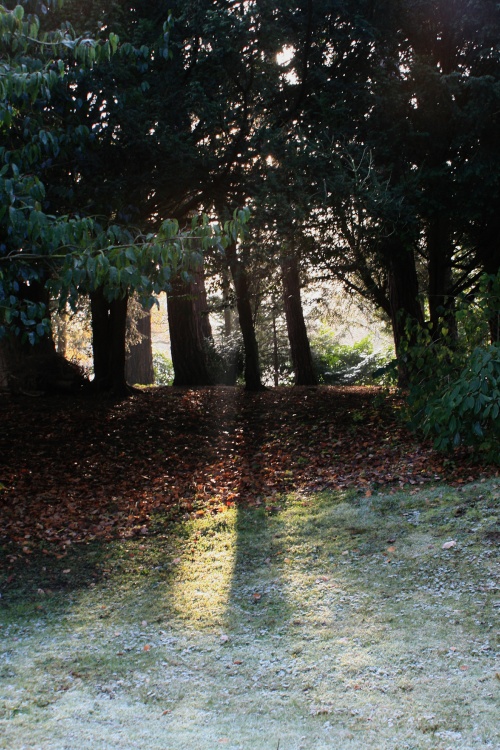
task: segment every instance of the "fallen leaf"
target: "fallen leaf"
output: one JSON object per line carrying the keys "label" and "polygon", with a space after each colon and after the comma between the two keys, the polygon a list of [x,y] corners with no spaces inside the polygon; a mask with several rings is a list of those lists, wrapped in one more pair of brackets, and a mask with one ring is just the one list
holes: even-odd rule
{"label": "fallen leaf", "polygon": [[145,646],[144,644],[143,651],[147,652],[150,651],[151,647],[151,645],[150,644],[146,644]]}
{"label": "fallen leaf", "polygon": [[446,542],[442,545],[442,549],[446,550],[455,547],[457,543],[455,542],[457,541],[453,540],[451,541]]}
{"label": "fallen leaf", "polygon": [[[180,396],[174,389],[157,389],[112,406],[96,402],[11,399],[2,404],[2,424],[8,425],[8,439],[2,444],[2,464],[9,468],[1,483],[0,527],[6,539],[17,545],[13,550],[23,558],[40,549],[59,560],[66,556],[69,545],[83,542],[147,536],[153,512],[160,506],[178,521],[186,514],[209,512],[213,503],[219,510],[241,504],[279,510],[278,498],[294,490],[312,492],[353,487],[368,495],[371,487],[392,493],[401,485],[438,481],[462,484],[492,470],[478,463],[472,470],[468,457],[452,462],[415,440],[414,434],[394,420],[394,408],[378,408],[372,388],[356,387],[339,389],[331,387],[306,394],[287,387],[238,399],[230,389],[193,390]],[[53,450],[36,456],[36,484],[30,455],[26,450],[26,433],[34,445],[43,445],[49,435],[56,435],[60,444],[72,444],[77,462],[64,455],[55,462]],[[150,425],[154,422],[158,452],[151,452]],[[109,436],[119,448],[114,461],[109,461]],[[392,395],[387,402],[397,410],[402,406],[400,398]],[[368,417],[358,424],[352,417],[359,412]],[[169,414],[168,420],[160,418],[159,414]]]}

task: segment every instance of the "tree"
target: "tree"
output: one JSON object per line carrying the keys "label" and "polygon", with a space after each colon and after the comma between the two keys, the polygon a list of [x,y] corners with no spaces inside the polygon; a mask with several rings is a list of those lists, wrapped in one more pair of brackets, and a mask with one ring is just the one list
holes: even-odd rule
{"label": "tree", "polygon": [[10,11],[3,4],[0,8],[0,70],[2,77],[0,101],[0,119],[3,142],[0,152],[0,225],[3,239],[0,248],[0,336],[4,366],[18,381],[21,377],[20,364],[28,354],[33,361],[40,354],[44,370],[50,370],[46,360],[55,360],[55,348],[51,339],[50,326],[48,281],[70,251],[80,252],[92,229],[90,222],[53,214],[46,206],[46,189],[41,177],[50,162],[66,158],[80,146],[84,133],[78,130],[61,128],[58,123],[58,114],[52,106],[52,92],[64,81],[69,82],[68,69],[75,65],[90,66],[109,55],[117,40],[112,35],[107,43],[100,44],[89,38],[77,38],[68,27],[42,34],[38,17],[33,14],[27,15],[20,4]]}
{"label": "tree", "polygon": [[244,369],[245,385],[248,390],[258,391],[263,389],[261,378],[260,366],[257,340],[251,304],[249,283],[244,260],[238,250],[236,242],[229,244],[226,251],[229,266],[235,287],[238,317],[243,339],[245,360]]}
{"label": "tree", "polygon": [[173,386],[204,386],[213,384],[213,380],[208,368],[206,354],[205,339],[201,325],[201,317],[198,310],[196,293],[191,293],[193,286],[189,279],[176,278],[167,296],[168,316],[170,333],[172,360],[175,376]]}
{"label": "tree", "polygon": [[[189,267],[194,253],[225,241],[223,230],[202,219],[181,232],[176,221],[160,221],[155,232],[147,232],[113,220],[117,214],[109,210],[103,223],[91,216],[88,204],[84,216],[67,214],[92,186],[87,171],[94,152],[89,146],[92,128],[83,126],[79,94],[82,78],[93,80],[90,91],[98,87],[97,63],[108,59],[118,43],[116,35],[110,33],[108,42],[99,42],[87,36],[77,37],[70,28],[41,33],[39,20],[35,15],[25,16],[21,6],[9,12],[1,5],[0,20],[4,54],[3,67],[5,82],[0,103],[5,140],[1,153],[3,166],[0,177],[0,216],[6,240],[2,245],[0,261],[3,333],[18,336],[32,343],[51,335],[47,299],[49,294],[55,295],[63,306],[68,302],[73,305],[81,294],[90,294],[94,316],[93,332],[96,380],[118,393],[124,393],[126,299],[134,290],[147,307],[156,294],[168,288],[172,277]],[[52,165],[56,176],[47,191],[42,180],[48,169]],[[226,226],[231,239],[236,236],[238,222],[230,221]],[[133,71],[138,72],[134,50],[125,48],[125,59],[130,52],[134,58]],[[106,116],[101,113],[100,129],[105,130]],[[68,164],[73,157],[78,169],[69,169]],[[32,291],[37,285],[41,290],[34,300]],[[189,241],[194,235],[196,248]]]}
{"label": "tree", "polygon": [[282,254],[281,264],[282,270],[283,292],[284,307],[290,344],[292,362],[295,379],[295,385],[302,385],[313,386],[317,385],[318,381],[313,362],[303,312],[300,293],[300,276],[299,259],[295,248],[284,247]]}
{"label": "tree", "polygon": [[[498,162],[498,139],[492,139],[491,123],[498,119],[498,57],[493,39],[500,29],[498,9],[494,3],[457,2],[452,13],[447,2],[395,3],[389,11],[366,8],[351,38],[353,49],[365,50],[367,66],[356,65],[356,55],[333,55],[331,65],[323,65],[322,85],[307,124],[307,143],[324,189],[318,191],[310,233],[318,240],[317,262],[344,281],[347,288],[367,297],[391,318],[398,352],[409,322],[430,326],[434,337],[439,337],[441,328],[454,330],[454,301],[461,292],[476,294],[481,269],[495,275],[499,263],[494,216],[498,205],[498,171],[486,166]],[[339,85],[333,74],[344,62],[348,67]],[[315,128],[320,109],[322,130]],[[424,306],[429,310],[429,321],[424,321]],[[343,88],[343,81],[351,81],[351,89]],[[337,117],[346,114],[344,125]]]}
{"label": "tree", "polygon": [[155,382],[152,347],[151,318],[151,311],[145,309],[134,300],[135,305],[128,305],[127,351],[125,369],[126,381],[130,384],[150,385]]}
{"label": "tree", "polygon": [[[250,206],[254,216],[247,239],[236,242],[231,232],[224,252],[210,260],[222,275],[231,270],[245,350],[247,388],[262,387],[252,296],[253,278],[266,265],[272,278],[280,268],[296,382],[315,382],[300,301],[302,277],[311,267],[343,280],[347,289],[371,300],[391,321],[398,353],[409,328],[429,326],[436,340],[443,329],[454,330],[456,295],[475,294],[482,271],[494,278],[499,267],[499,192],[500,156],[496,134],[499,114],[499,57],[495,46],[500,26],[499,10],[493,0],[456,0],[453,14],[445,0],[401,0],[395,3],[283,1],[279,3],[196,0],[166,4],[140,0],[134,5],[102,0],[84,8],[73,0],[67,8],[77,31],[57,32],[49,19],[23,21],[22,11],[5,12],[8,45],[17,34],[34,73],[5,93],[6,170],[5,215],[11,232],[5,254],[17,274],[4,274],[4,298],[19,301],[8,305],[9,326],[34,339],[50,329],[46,301],[29,299],[35,283],[64,302],[86,293],[92,297],[97,382],[123,392],[124,330],[127,297],[136,291],[147,307],[155,293],[170,286],[169,309],[178,383],[212,382],[206,359],[206,340],[210,341],[201,251],[223,241],[221,229],[213,236],[209,221],[179,232],[193,214],[225,219],[235,207]],[[43,33],[57,42],[58,59],[31,40]],[[83,34],[84,29],[98,29],[105,19],[108,43]],[[29,37],[26,23],[35,23],[36,35]],[[189,260],[199,254],[198,267]]]}

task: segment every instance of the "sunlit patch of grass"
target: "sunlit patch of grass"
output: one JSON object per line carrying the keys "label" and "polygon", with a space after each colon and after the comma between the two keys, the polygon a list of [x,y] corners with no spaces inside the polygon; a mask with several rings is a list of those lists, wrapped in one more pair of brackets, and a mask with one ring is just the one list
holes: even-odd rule
{"label": "sunlit patch of grass", "polygon": [[236,510],[230,510],[215,517],[208,516],[188,523],[190,535],[179,557],[174,560],[176,567],[171,586],[165,594],[168,598],[168,607],[174,615],[200,627],[219,628],[224,625],[224,615],[226,611],[231,583],[234,573],[236,553]]}

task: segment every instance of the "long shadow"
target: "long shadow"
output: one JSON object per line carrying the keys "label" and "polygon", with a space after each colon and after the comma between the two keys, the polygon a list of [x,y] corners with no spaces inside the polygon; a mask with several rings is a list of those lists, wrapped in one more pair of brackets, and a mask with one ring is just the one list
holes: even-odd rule
{"label": "long shadow", "polygon": [[[158,405],[154,395],[103,410],[96,422],[87,415],[87,449],[107,451],[109,473],[99,466],[99,480],[114,481],[113,504],[122,509],[120,496],[132,489],[136,504],[143,497],[152,524],[155,494],[161,499],[158,512],[174,501],[188,522],[178,529],[180,543],[158,524],[158,536],[148,540],[148,534],[106,545],[98,541],[82,546],[70,545],[63,558],[44,565],[43,556],[33,561],[30,571],[7,604],[25,615],[24,622],[56,612],[67,633],[96,627],[96,617],[103,623],[102,644],[81,655],[72,647],[73,671],[83,679],[88,675],[117,674],[127,680],[127,674],[147,669],[156,657],[144,648],[153,644],[168,662],[169,673],[182,679],[182,670],[190,672],[193,682],[189,690],[199,690],[195,669],[169,640],[172,634],[190,630],[182,645],[197,647],[197,628],[211,627],[213,644],[217,644],[220,630],[230,635],[230,643],[261,642],[263,653],[271,652],[294,618],[293,603],[288,600],[286,539],[278,505],[279,501],[268,463],[280,438],[280,424],[297,416],[288,412],[287,399],[278,394],[272,421],[267,413],[270,395],[248,394],[240,389],[200,389],[196,391],[180,389],[168,395],[178,404],[167,414],[156,410],[154,423],[142,405],[150,399]],[[191,562],[197,555],[195,539],[197,504],[209,503],[210,493],[216,495],[221,487],[219,502],[235,504],[236,519],[227,566],[220,576],[220,607],[212,617],[206,588],[189,579]],[[277,655],[276,661],[262,677],[263,691],[251,710],[265,709],[266,690],[277,690],[284,680],[276,675],[283,655]],[[67,666],[59,663],[49,647],[35,659],[35,669],[58,676]],[[235,650],[231,644],[230,663],[219,668],[210,686],[219,684],[221,668],[239,691],[242,687]],[[115,629],[117,662],[109,660],[108,642]],[[182,704],[181,688],[164,689],[163,694]],[[295,453],[283,457],[283,472],[296,460]],[[183,609],[183,591],[198,598]],[[211,697],[200,691],[199,704],[208,707]],[[300,414],[291,431],[305,430]],[[197,621],[196,608],[210,613]],[[148,461],[153,451],[159,451],[155,461]],[[91,619],[86,619],[89,606],[94,609]],[[224,512],[215,516],[224,525]],[[99,614],[94,612],[100,600]],[[158,635],[161,627],[167,635]]]}
{"label": "long shadow", "polygon": [[[271,445],[279,434],[279,423],[273,424],[267,412],[272,395],[241,393],[239,411],[241,420],[240,447],[240,461],[241,475],[239,483],[234,542],[233,569],[228,588],[225,614],[226,628],[236,648],[241,644],[253,644],[254,653],[260,653],[268,664],[262,668],[257,663],[248,668],[246,680],[252,680],[252,700],[245,708],[245,721],[260,723],[259,717],[266,709],[268,690],[279,690],[281,659],[276,650],[293,617],[293,604],[288,600],[285,568],[288,561],[284,537],[284,527],[280,517],[280,502],[285,502],[285,498],[279,496],[270,479],[268,460]],[[237,668],[228,672],[234,679],[234,687],[228,682],[227,697],[237,696],[245,678],[237,676]],[[284,415],[277,409],[275,415],[278,421]]]}
{"label": "long shadow", "polygon": [[[272,505],[274,488],[269,463],[279,438],[280,420],[291,419],[286,407],[268,413],[270,394],[250,394],[241,388],[173,389],[147,392],[119,403],[101,399],[11,399],[3,402],[5,422],[0,441],[1,473],[0,512],[5,536],[0,549],[0,562],[4,571],[4,596],[17,587],[24,599],[42,589],[67,591],[98,582],[107,576],[105,553],[91,543],[119,538],[145,538],[157,519],[181,518],[219,506]],[[82,574],[76,579],[63,572],[72,566],[74,557]],[[244,544],[238,546],[237,563],[248,554]]]}

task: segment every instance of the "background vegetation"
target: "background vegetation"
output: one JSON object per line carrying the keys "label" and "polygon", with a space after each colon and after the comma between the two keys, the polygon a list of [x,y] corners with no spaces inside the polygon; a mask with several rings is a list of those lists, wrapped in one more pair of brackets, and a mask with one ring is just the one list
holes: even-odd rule
{"label": "background vegetation", "polygon": [[[495,455],[498,396],[500,150],[498,146],[500,12],[494,0],[458,0],[452,7],[444,0],[369,2],[221,2],[215,10],[209,0],[164,4],[143,0],[132,5],[111,2],[44,4],[29,0],[0,6],[0,131],[0,219],[3,239],[0,248],[0,381],[7,390],[78,390],[86,385],[86,374],[66,365],[60,321],[70,314],[92,328],[92,388],[124,395],[130,384],[153,379],[149,313],[155,297],[166,290],[174,386],[242,383],[255,392],[265,385],[368,382],[386,360],[366,342],[347,352],[334,332],[334,344],[316,332],[312,339],[304,310],[318,284],[341,284],[345,294],[363,299],[392,332],[399,385],[410,390],[412,422],[445,449],[463,442]],[[440,363],[440,372],[424,372],[423,349]]]}

